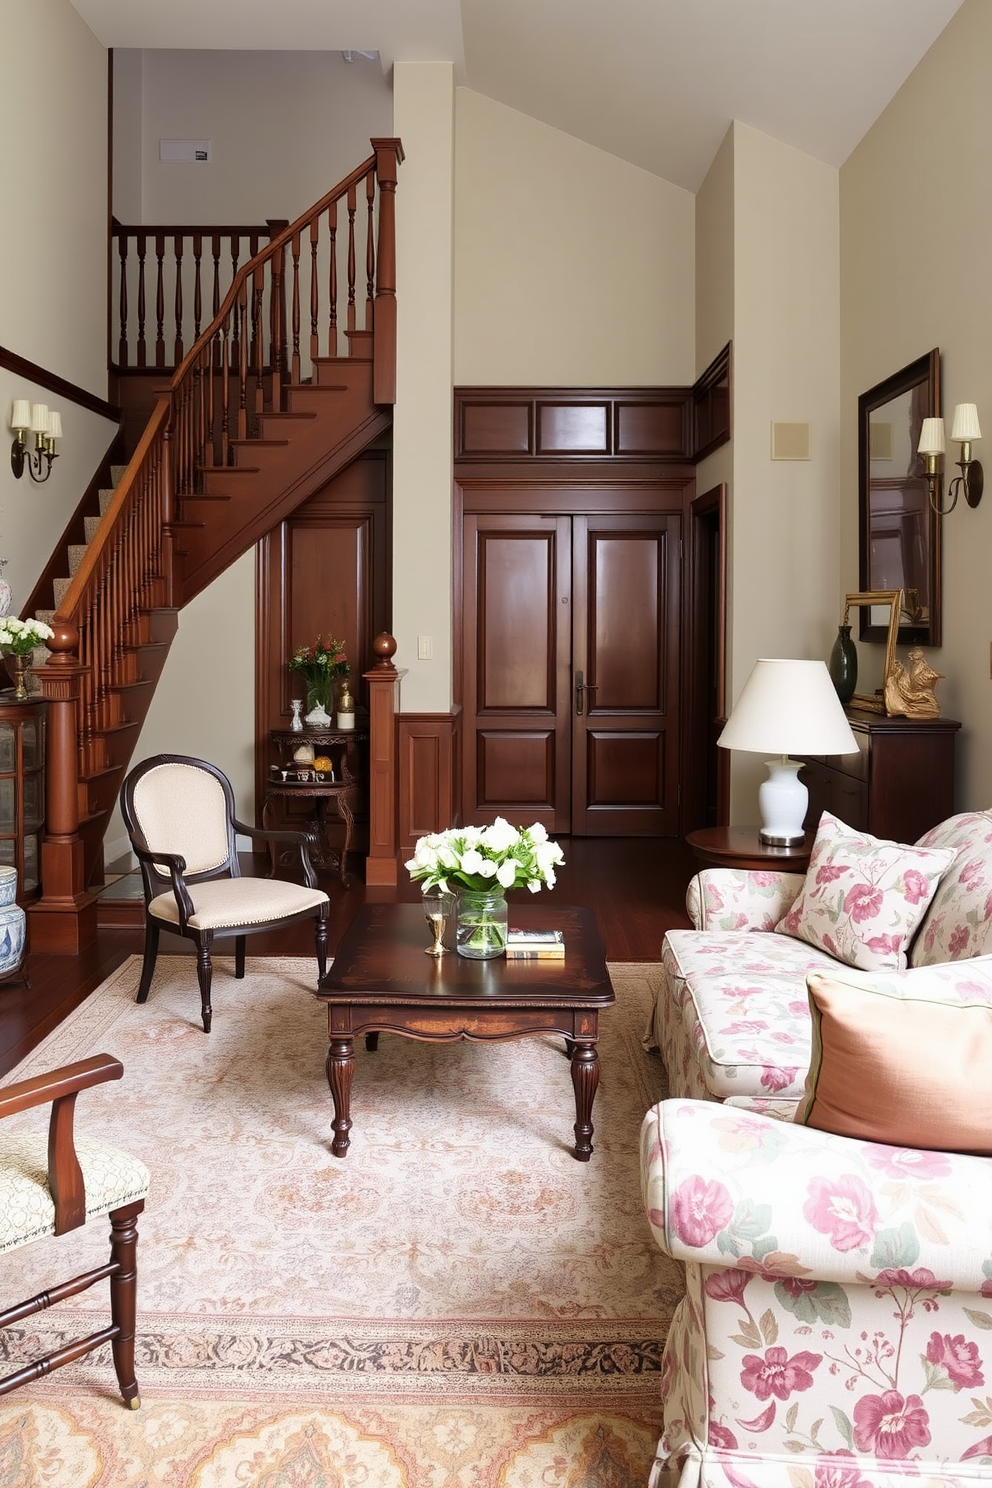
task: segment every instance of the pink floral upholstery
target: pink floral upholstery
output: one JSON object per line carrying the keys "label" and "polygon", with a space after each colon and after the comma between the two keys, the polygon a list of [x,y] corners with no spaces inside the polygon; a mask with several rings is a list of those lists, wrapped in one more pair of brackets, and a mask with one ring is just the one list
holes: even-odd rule
{"label": "pink floral upholstery", "polygon": [[[799,874],[708,869],[693,877],[685,901],[696,929],[669,931],[662,946],[662,976],[656,1006],[644,1042],[661,1050],[673,1096],[713,1100],[797,1101],[803,1092],[811,1046],[806,974],[810,969],[837,970],[837,960],[826,951],[773,931],[797,900],[806,880]],[[909,951],[909,968],[938,965],[992,952],[992,812],[970,812],[953,817],[926,835],[917,846],[954,852]],[[948,997],[956,997],[954,974],[948,974]]]}
{"label": "pink floral upholstery", "polygon": [[855,832],[828,812],[822,813],[802,891],[775,929],[821,948],[846,965],[867,970],[905,969],[909,943],[921,922],[943,876],[957,854],[954,848],[923,848],[882,841],[864,833]]}
{"label": "pink floral upholstery", "polygon": [[956,849],[955,863],[944,874],[910,954],[910,965],[919,966],[954,961],[992,952],[992,812],[963,812],[940,824],[920,839],[920,846]]}
{"label": "pink floral upholstery", "polygon": [[687,1292],[669,1334],[663,1371],[664,1429],[651,1482],[725,1488],[887,1488],[910,1479],[922,1488],[988,1483],[992,1477],[992,1160],[885,1146],[843,1138],[711,1102],[667,1100],[647,1113],[641,1132],[642,1193],[649,1222],[658,1246],[687,1265]]}

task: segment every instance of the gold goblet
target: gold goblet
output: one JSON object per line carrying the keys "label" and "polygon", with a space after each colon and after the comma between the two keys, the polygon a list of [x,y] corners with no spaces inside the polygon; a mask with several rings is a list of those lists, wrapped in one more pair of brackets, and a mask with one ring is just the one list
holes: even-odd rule
{"label": "gold goblet", "polygon": [[454,904],[454,896],[450,894],[433,894],[424,896],[423,903],[425,918],[432,932],[433,942],[431,946],[425,949],[425,953],[437,959],[447,953],[448,949],[443,943],[447,921],[452,912]]}

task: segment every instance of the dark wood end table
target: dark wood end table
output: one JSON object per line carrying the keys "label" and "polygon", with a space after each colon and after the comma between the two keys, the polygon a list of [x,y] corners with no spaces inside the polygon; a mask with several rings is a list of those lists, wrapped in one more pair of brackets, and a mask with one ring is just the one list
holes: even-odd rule
{"label": "dark wood end table", "polygon": [[435,960],[424,954],[431,937],[420,904],[370,904],[361,909],[342,939],[316,994],[327,1006],[329,1047],[325,1069],[334,1105],[332,1153],[343,1159],[349,1147],[351,1089],[355,1063],[354,1038],[364,1033],[368,1050],[375,1051],[381,1031],[427,1041],[475,1040],[490,1043],[546,1033],[562,1034],[570,1060],[576,1112],[574,1157],[588,1162],[593,1150],[592,1108],[599,1077],[597,1045],[599,1012],[616,1001],[607,971],[601,939],[591,911],[562,905],[527,906],[513,903],[512,921],[525,928],[562,928],[567,952],[563,960],[479,961],[459,956],[454,950]]}
{"label": "dark wood end table", "polygon": [[760,841],[758,826],[721,826],[701,829],[688,834],[686,841],[700,867],[721,867],[745,870],[761,870],[774,869],[791,872],[806,872],[816,832],[806,830],[803,843],[788,847],[766,845]]}

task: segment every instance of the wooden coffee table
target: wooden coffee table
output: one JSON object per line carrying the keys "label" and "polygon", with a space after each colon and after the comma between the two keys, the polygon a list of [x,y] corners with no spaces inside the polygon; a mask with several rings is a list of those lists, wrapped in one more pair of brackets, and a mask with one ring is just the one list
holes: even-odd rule
{"label": "wooden coffee table", "polygon": [[[431,938],[420,904],[370,904],[361,909],[343,937],[316,995],[327,1004],[329,1048],[325,1067],[334,1105],[332,1153],[343,1159],[349,1147],[351,1087],[355,1063],[354,1038],[365,1033],[367,1050],[375,1051],[381,1031],[427,1041],[473,1040],[495,1042],[548,1033],[563,1035],[570,1060],[576,1112],[574,1157],[587,1162],[593,1152],[591,1114],[599,1076],[597,1044],[599,1011],[615,1002],[595,918],[587,909],[545,903],[538,906],[511,904],[511,922],[525,928],[562,928],[567,951],[564,960],[475,961],[451,951],[436,961],[423,953]],[[453,941],[453,925],[446,940]]]}

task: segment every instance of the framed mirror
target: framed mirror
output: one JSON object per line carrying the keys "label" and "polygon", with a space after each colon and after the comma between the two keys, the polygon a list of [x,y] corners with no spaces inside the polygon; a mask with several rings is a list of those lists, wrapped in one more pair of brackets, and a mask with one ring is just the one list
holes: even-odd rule
{"label": "framed mirror", "polygon": [[[898,632],[899,645],[941,644],[941,591],[940,519],[929,504],[918,443],[923,419],[940,415],[939,351],[938,347],[859,396],[859,581],[862,592],[903,590],[905,599]],[[860,615],[860,638],[864,641],[888,642],[888,626],[872,608],[865,608]]]}

